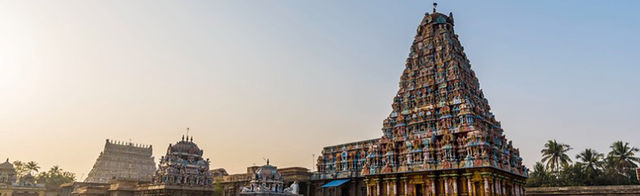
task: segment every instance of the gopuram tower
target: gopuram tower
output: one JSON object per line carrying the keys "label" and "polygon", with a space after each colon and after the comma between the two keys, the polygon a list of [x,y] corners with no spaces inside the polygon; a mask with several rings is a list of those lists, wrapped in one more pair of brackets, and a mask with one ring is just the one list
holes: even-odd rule
{"label": "gopuram tower", "polygon": [[402,74],[400,78],[399,89],[392,102],[392,112],[383,122],[383,136],[377,140],[325,147],[323,154],[318,160],[318,173],[315,179],[322,180],[333,179],[337,181],[345,178],[351,181],[353,188],[335,189],[343,192],[357,192],[363,186],[367,195],[375,196],[384,195],[524,195],[524,186],[528,171],[523,165],[519,152],[505,136],[500,124],[491,112],[488,101],[484,96],[474,72],[454,31],[454,19],[451,13],[447,15],[436,12],[435,3],[433,13],[427,13],[420,23]]}
{"label": "gopuram tower", "polygon": [[135,144],[130,142],[121,142],[107,139],[105,144],[104,151],[100,153],[92,169],[85,180],[85,182],[98,183],[107,183],[111,180],[130,180],[146,182],[150,182],[155,171],[155,166],[154,159],[152,155],[152,146],[150,145]]}

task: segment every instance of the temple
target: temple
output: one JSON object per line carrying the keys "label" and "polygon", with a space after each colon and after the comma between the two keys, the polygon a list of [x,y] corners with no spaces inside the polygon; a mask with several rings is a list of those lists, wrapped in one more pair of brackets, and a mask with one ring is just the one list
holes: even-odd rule
{"label": "temple", "polygon": [[527,169],[523,165],[519,152],[505,136],[500,123],[491,112],[488,101],[484,96],[474,72],[454,31],[454,21],[453,14],[446,15],[436,12],[434,3],[434,12],[426,14],[420,23],[402,74],[400,78],[399,89],[392,102],[392,111],[383,122],[382,138],[326,147],[317,161],[318,171],[313,177],[316,195],[368,195],[372,196],[387,195],[523,195]]}
{"label": "temple", "polygon": [[[209,196],[213,194],[213,178],[209,168],[211,160],[203,158],[203,151],[193,141],[193,137],[184,137],[174,145],[169,144],[166,155],[161,157],[156,171],[154,168],[148,178],[111,178],[106,183],[98,182],[74,182],[61,185],[60,195],[63,196],[171,196]],[[123,145],[117,142],[107,140],[107,147],[101,158],[109,151],[126,151],[131,153],[131,148],[124,148],[139,145],[127,144]],[[144,154],[150,156],[151,146],[146,147],[142,146],[143,147],[132,153]]]}
{"label": "temple", "polygon": [[251,178],[250,182],[247,186],[242,188],[239,195],[246,196],[275,196],[279,195],[288,196],[300,196],[299,191],[299,185],[297,181],[292,183],[289,187],[285,187],[283,176],[278,172],[277,167],[270,165],[267,159],[267,164],[257,169],[254,174],[249,178]]}
{"label": "temple", "polygon": [[[223,188],[222,196],[253,195],[296,195],[296,193],[302,195],[313,195],[310,179],[312,174],[307,168],[299,167],[278,168],[272,165],[268,164],[263,166],[254,166],[248,167],[246,173],[234,174],[222,174],[214,181]],[[263,187],[269,187],[269,184],[278,184],[283,188],[281,192],[266,190],[266,188],[262,188],[262,182],[265,182]],[[274,174],[265,175],[267,171]],[[289,190],[285,191],[286,188],[290,188]],[[293,193],[294,187],[296,191]]]}
{"label": "temple", "polygon": [[121,142],[107,139],[104,147],[104,151],[100,153],[92,169],[85,180],[88,183],[107,183],[111,180],[118,179],[118,180],[151,181],[151,178],[155,169],[154,159],[152,155],[152,146],[150,145],[135,144],[130,142]]}
{"label": "temple", "polygon": [[135,195],[140,196],[158,196],[171,195],[208,196],[213,194],[213,178],[209,168],[211,160],[203,158],[203,151],[193,141],[193,137],[187,139],[183,136],[181,141],[177,142],[175,145],[169,144],[166,155],[161,157],[158,168],[153,177],[152,183],[137,186]]}
{"label": "temple", "polygon": [[0,164],[0,196],[44,196],[46,192],[45,184],[37,184],[35,181],[35,177],[29,173],[19,177],[18,176],[13,164],[9,162],[9,159],[6,159],[6,161]]}

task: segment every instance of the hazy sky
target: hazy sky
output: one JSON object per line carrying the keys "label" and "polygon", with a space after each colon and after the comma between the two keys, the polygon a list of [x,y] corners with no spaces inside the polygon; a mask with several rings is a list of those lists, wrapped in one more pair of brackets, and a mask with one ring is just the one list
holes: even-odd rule
{"label": "hazy sky", "polygon": [[[55,164],[84,177],[89,172],[107,138],[153,145],[156,158],[164,154],[169,143],[175,143],[189,126],[195,141],[212,161],[212,168],[222,167],[233,173],[244,172],[247,166],[264,163],[262,158],[267,157],[276,166],[312,166],[312,154],[318,154],[324,146],[380,137],[383,119],[388,115],[417,25],[426,11],[431,11],[431,1],[302,1],[298,0],[168,1],[17,1],[0,1],[0,159],[36,160],[45,169]],[[454,12],[457,32],[497,119],[501,121],[506,134],[520,150],[528,167],[540,159],[539,152],[546,140],[556,139],[575,148],[571,155],[589,146],[604,153],[612,142],[622,139],[640,147],[638,126],[640,106],[640,68],[638,64],[640,39],[640,1],[601,1],[573,0],[505,1],[448,1],[440,3],[439,11]]]}

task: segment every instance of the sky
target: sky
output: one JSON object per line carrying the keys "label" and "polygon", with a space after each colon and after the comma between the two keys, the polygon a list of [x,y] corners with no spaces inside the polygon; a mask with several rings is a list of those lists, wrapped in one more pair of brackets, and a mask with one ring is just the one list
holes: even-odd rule
{"label": "sky", "polygon": [[[168,145],[179,141],[187,127],[213,168],[224,168],[231,173],[243,173],[248,166],[264,164],[265,157],[278,167],[299,166],[310,168],[324,146],[381,137],[382,122],[391,111],[391,105],[418,24],[426,12],[432,10],[431,1],[347,1],[249,0],[227,1],[160,1],[154,0],[62,1],[0,1],[0,159],[37,161],[44,170],[56,164],[84,179],[104,146],[105,138],[152,145],[156,159],[164,154]],[[571,157],[588,147],[607,153],[609,144],[621,139],[639,147],[640,70],[636,61],[640,54],[640,18],[638,1],[552,0],[526,1],[456,1],[440,1],[438,11],[454,13],[456,31],[495,115],[529,167],[540,160],[540,151],[547,140],[554,139],[572,146]]]}

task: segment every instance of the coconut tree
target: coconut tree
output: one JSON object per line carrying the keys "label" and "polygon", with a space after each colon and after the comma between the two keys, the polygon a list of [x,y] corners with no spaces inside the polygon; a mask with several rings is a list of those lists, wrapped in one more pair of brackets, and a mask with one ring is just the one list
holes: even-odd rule
{"label": "coconut tree", "polygon": [[630,146],[628,142],[617,141],[613,143],[610,147],[612,150],[608,155],[613,166],[620,170],[625,169],[638,167],[636,163],[640,163],[640,158],[635,157],[635,153],[640,151],[640,149]]}
{"label": "coconut tree", "polygon": [[13,162],[14,167],[18,177],[21,177],[27,174],[29,171],[26,167],[26,163],[17,160]]}
{"label": "coconut tree", "polygon": [[559,170],[560,166],[565,167],[572,162],[570,158],[566,153],[573,148],[566,144],[559,143],[555,140],[549,140],[545,145],[544,144],[545,148],[541,150],[542,156],[542,162],[546,162],[546,167],[551,169],[556,172]]}
{"label": "coconut tree", "polygon": [[[579,161],[575,165],[579,171],[582,175],[583,179],[581,179],[584,184],[582,185],[596,185],[598,176],[602,173],[602,171],[604,160],[604,154],[598,152],[592,149],[588,148],[576,156]],[[579,179],[575,179],[574,181],[581,180]]]}
{"label": "coconut tree", "polygon": [[37,163],[33,161],[28,161],[30,162],[27,162],[25,166],[29,173],[32,174],[30,173],[35,172],[37,173],[39,171],[40,167]]}
{"label": "coconut tree", "polygon": [[592,149],[588,148],[581,152],[580,154],[576,155],[576,159],[580,160],[580,164],[585,170],[585,172],[594,172],[598,170],[602,165],[602,162],[604,158],[604,155]]}

